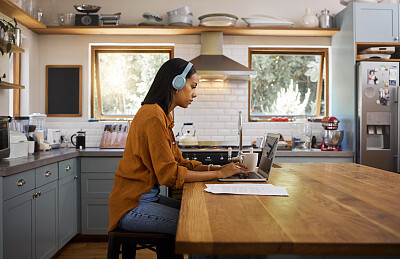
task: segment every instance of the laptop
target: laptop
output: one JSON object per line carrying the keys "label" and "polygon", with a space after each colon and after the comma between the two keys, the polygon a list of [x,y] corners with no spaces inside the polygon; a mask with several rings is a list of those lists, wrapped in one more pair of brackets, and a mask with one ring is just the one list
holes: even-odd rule
{"label": "laptop", "polygon": [[263,144],[262,150],[262,154],[260,160],[259,166],[257,172],[250,172],[248,177],[244,175],[239,175],[231,176],[227,178],[221,178],[217,180],[224,182],[264,182],[268,180],[273,163],[277,148],[279,140],[277,136],[272,134],[268,134]]}

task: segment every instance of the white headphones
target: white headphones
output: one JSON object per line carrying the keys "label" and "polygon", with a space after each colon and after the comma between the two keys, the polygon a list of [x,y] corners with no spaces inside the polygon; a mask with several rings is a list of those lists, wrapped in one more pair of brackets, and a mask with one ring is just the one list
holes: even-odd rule
{"label": "white headphones", "polygon": [[172,84],[173,88],[177,89],[175,90],[179,90],[183,89],[186,83],[186,77],[191,68],[192,68],[193,64],[189,62],[188,63],[186,67],[182,73],[183,74],[178,75],[173,79]]}

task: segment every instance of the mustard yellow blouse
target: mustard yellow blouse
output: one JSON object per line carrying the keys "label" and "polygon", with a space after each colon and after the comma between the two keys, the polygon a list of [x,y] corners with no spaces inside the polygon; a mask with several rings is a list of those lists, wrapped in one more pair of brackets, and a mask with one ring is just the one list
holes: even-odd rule
{"label": "mustard yellow blouse", "polygon": [[109,198],[109,232],[118,226],[119,221],[125,213],[136,207],[139,203],[141,194],[147,193],[155,184],[164,185],[168,187],[181,188],[184,182],[188,169],[192,169],[201,163],[197,161],[188,160],[183,158],[182,154],[177,146],[172,129],[174,125],[171,114],[166,115],[162,109],[158,104],[145,104],[139,110],[135,116],[130,128],[123,156],[118,165],[118,170],[115,174],[114,179],[114,185]]}

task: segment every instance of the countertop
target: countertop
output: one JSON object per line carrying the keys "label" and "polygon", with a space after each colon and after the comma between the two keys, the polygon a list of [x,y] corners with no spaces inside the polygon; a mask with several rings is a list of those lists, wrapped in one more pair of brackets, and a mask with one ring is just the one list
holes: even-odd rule
{"label": "countertop", "polygon": [[329,255],[400,255],[400,249],[400,188],[400,175],[395,173],[352,163],[278,163],[282,168],[272,168],[268,183],[277,186],[286,187],[289,197],[245,195],[213,194],[203,191],[208,183],[220,183],[216,181],[204,182],[184,183],[183,194],[176,239],[176,252],[184,254],[240,254],[245,255],[266,254]]}
{"label": "countertop", "polygon": [[[39,167],[52,163],[76,157],[123,157],[123,149],[111,149],[89,148],[78,150],[74,148],[63,148],[61,149],[55,149],[48,151],[37,152],[26,157],[11,159],[0,159],[0,176],[7,176]],[[354,152],[350,151],[277,151],[276,157],[286,157],[284,156],[293,157],[353,157]],[[182,152],[227,152],[227,149],[181,149]],[[233,152],[237,151],[237,149],[233,149]],[[257,148],[253,150],[257,152]]]}

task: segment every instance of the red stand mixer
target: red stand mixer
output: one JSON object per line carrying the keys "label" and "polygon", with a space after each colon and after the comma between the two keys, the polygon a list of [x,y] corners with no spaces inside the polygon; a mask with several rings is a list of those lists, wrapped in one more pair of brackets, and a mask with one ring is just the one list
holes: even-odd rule
{"label": "red stand mixer", "polygon": [[324,129],[323,134],[321,146],[317,147],[323,151],[343,151],[340,147],[340,143],[342,142],[344,136],[344,132],[341,130],[337,130],[339,121],[336,117],[324,117],[321,121],[322,125]]}

